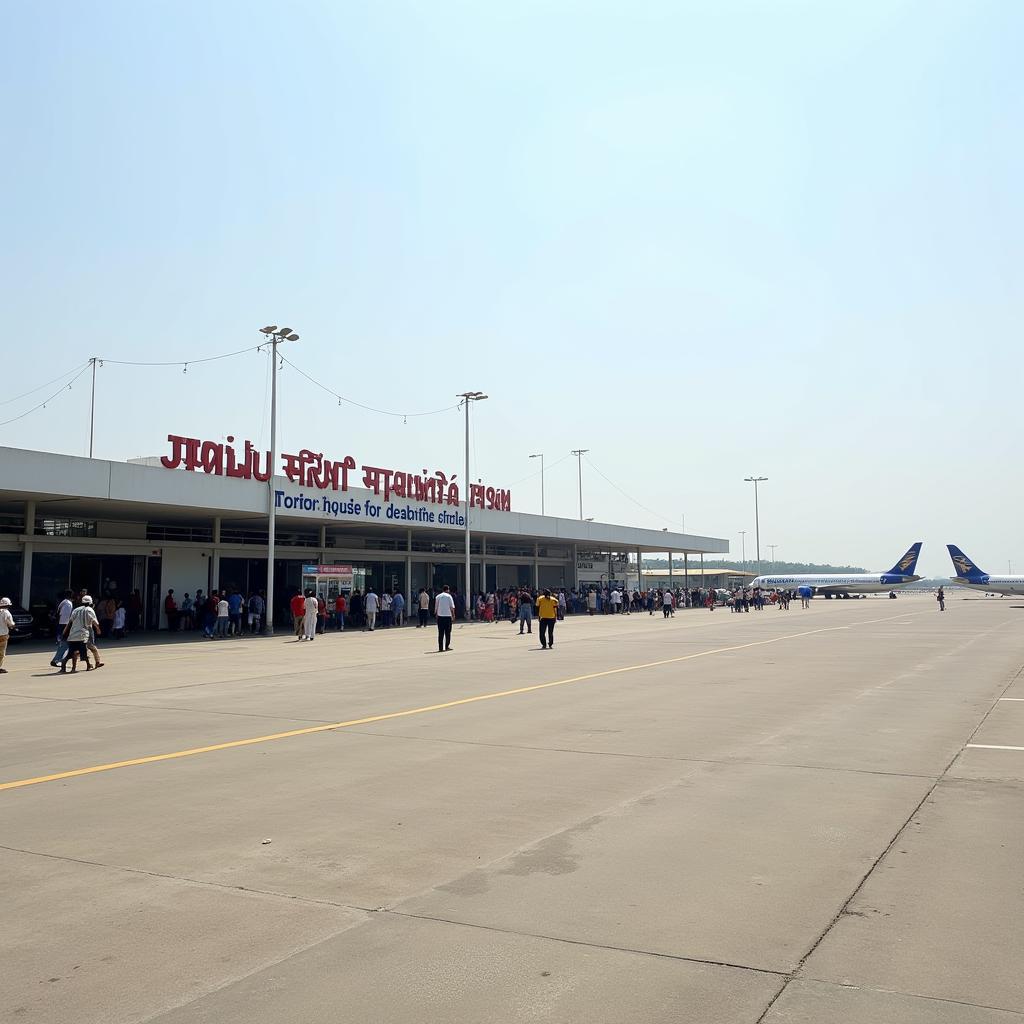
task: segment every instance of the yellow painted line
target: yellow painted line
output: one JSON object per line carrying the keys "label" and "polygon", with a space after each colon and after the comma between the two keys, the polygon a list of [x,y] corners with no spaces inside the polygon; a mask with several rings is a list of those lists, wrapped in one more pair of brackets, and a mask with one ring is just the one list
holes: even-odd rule
{"label": "yellow painted line", "polygon": [[888,620],[877,619],[858,623],[822,628],[645,663],[606,670],[549,682],[468,697],[431,705],[271,734],[92,766],[31,778],[0,783],[0,791],[11,790],[38,784],[69,779],[124,768],[178,759],[197,755],[402,718],[480,702],[518,695],[624,673],[664,666],[710,656],[763,646],[783,641]]}

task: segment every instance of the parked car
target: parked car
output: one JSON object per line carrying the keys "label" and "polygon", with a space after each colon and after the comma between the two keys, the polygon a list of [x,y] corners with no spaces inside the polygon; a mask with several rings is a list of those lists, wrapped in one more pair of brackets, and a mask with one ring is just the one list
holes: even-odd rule
{"label": "parked car", "polygon": [[19,605],[12,605],[9,609],[15,623],[14,628],[9,635],[12,641],[32,638],[34,634],[34,619],[31,613]]}

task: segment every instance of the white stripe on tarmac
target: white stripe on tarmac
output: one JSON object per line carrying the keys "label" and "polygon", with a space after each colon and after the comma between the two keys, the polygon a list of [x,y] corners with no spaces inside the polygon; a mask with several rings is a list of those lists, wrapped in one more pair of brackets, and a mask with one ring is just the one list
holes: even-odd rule
{"label": "white stripe on tarmac", "polygon": [[1017,698],[1003,697],[998,699],[1001,701],[1018,702],[1024,702],[1024,698]]}
{"label": "white stripe on tarmac", "polygon": [[981,744],[966,744],[967,748],[981,749],[1007,750],[1012,751],[1024,751],[1024,746],[997,745]]}

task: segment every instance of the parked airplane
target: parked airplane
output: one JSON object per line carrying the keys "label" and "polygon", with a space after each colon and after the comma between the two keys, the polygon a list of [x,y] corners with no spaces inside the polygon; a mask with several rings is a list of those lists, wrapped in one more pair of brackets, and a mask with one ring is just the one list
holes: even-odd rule
{"label": "parked airplane", "polygon": [[820,574],[762,575],[753,580],[751,586],[766,589],[794,589],[804,586],[810,586],[815,593],[830,597],[848,597],[852,593],[868,593],[887,592],[897,587],[916,581],[922,577],[914,574],[922,543],[917,541],[896,564],[887,572],[872,574]]}
{"label": "parked airplane", "polygon": [[960,585],[982,591],[1004,595],[1015,594],[1024,594],[1024,576],[1005,575],[997,576],[987,574],[974,563],[956,545],[948,544],[947,547],[957,574],[951,581]]}

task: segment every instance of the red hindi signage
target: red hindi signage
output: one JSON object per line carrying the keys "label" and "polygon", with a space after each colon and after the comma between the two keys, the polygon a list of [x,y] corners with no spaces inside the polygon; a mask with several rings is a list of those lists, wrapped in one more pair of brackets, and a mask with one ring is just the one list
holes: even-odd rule
{"label": "red hindi signage", "polygon": [[[161,463],[165,468],[267,482],[271,477],[270,452],[261,452],[248,440],[236,450],[234,436],[228,435],[225,443],[173,435],[166,436],[171,447],[170,455],[161,457]],[[456,473],[449,477],[441,471],[416,473],[363,465],[361,484],[386,501],[396,498],[457,506],[461,499]],[[349,487],[349,472],[358,469],[355,459],[350,455],[339,461],[325,459],[323,454],[304,449],[297,454],[280,455],[284,476],[301,487],[347,491]],[[478,484],[469,485],[469,505],[473,507],[510,511],[511,491]]]}

